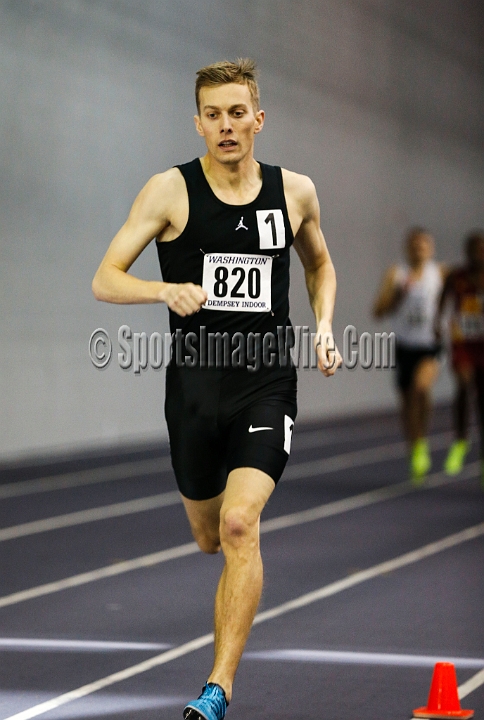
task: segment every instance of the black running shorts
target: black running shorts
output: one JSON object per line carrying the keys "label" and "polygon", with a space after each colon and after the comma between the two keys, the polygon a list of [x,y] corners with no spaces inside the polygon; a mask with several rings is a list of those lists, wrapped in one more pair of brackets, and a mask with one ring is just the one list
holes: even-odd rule
{"label": "black running shorts", "polygon": [[430,358],[437,358],[441,350],[439,346],[427,347],[407,347],[397,343],[396,348],[396,382],[399,389],[405,391],[409,389],[412,384],[414,376],[418,366],[423,359]]}
{"label": "black running shorts", "polygon": [[253,373],[245,370],[179,367],[171,365],[167,367],[165,411],[169,434],[172,462],[179,489],[183,496],[193,500],[209,499],[219,495],[225,488],[228,474],[237,467],[250,467],[266,472],[277,484],[289,456],[292,431],[297,412],[296,395],[297,378],[295,369],[276,369]]}

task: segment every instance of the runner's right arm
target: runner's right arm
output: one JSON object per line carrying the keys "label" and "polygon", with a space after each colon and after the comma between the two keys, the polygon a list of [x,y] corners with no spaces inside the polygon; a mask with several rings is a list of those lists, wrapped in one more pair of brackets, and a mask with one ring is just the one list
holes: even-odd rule
{"label": "runner's right arm", "polygon": [[442,290],[437,307],[434,323],[434,330],[435,338],[438,343],[442,342],[443,336],[443,330],[442,323],[445,309],[448,301],[453,291],[453,281],[454,279],[452,271],[448,273],[444,282]]}
{"label": "runner's right arm", "polygon": [[113,239],[93,279],[92,289],[96,299],[110,303],[133,304],[165,302],[172,310],[182,316],[196,313],[206,300],[206,293],[201,287],[192,283],[175,284],[158,281],[146,281],[129,274],[128,270],[148,244],[166,230],[172,223],[172,207],[179,203],[179,196],[184,190],[182,179],[177,170],[170,170],[164,173],[153,176],[141,191],[133,204],[127,220]]}
{"label": "runner's right arm", "polygon": [[392,266],[387,271],[382,282],[376,299],[373,306],[373,314],[375,318],[381,318],[393,312],[397,308],[404,296],[405,290],[396,283],[397,270],[396,266]]}

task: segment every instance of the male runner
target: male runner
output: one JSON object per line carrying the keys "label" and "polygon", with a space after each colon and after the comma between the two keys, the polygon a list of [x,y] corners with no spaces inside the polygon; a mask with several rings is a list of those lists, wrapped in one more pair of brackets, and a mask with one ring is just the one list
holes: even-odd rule
{"label": "male runner", "polygon": [[405,243],[407,263],[394,265],[386,273],[373,309],[374,314],[378,319],[390,313],[393,321],[393,329],[396,334],[396,379],[401,398],[403,431],[410,447],[410,476],[413,483],[418,486],[422,484],[431,466],[431,460],[427,438],[427,434],[431,404],[431,389],[437,377],[439,367],[437,357],[439,349],[434,337],[434,324],[445,270],[432,259],[434,254],[434,240],[428,231],[422,228],[411,228],[407,235]]}
{"label": "male runner", "polygon": [[448,475],[456,475],[461,471],[469,448],[468,434],[469,416],[469,397],[474,390],[476,395],[481,437],[481,483],[484,490],[484,231],[478,230],[469,234],[465,241],[466,265],[453,270],[447,278],[442,294],[436,323],[437,333],[440,334],[441,319],[447,303],[451,304],[452,311],[451,322],[451,343],[452,365],[456,383],[456,392],[454,404],[454,418],[456,438],[450,449],[445,462],[444,468]]}
{"label": "male runner", "polygon": [[[171,331],[175,334],[175,352],[168,370],[165,408],[174,470],[193,535],[204,553],[224,552],[225,564],[215,598],[215,662],[201,696],[186,706],[183,717],[193,720],[221,720],[232,695],[232,683],[261,597],[262,565],[259,547],[259,516],[281,475],[289,454],[292,429],[296,414],[296,373],[284,353],[281,339],[290,329],[288,298],[290,245],[294,246],[304,266],[309,299],[316,318],[318,367],[325,376],[333,375],[342,358],[335,347],[331,327],[336,285],[334,269],[320,228],[319,207],[314,185],[307,177],[255,161],[253,154],[255,136],[263,129],[264,112],[260,109],[254,62],[241,59],[235,63],[223,61],[202,69],[197,73],[195,127],[208,149],[203,157],[152,177],[136,199],[126,222],[114,238],[93,280],[95,298],[114,303],[165,303],[169,306]],[[156,237],[163,282],[146,282],[127,273],[132,264],[152,239]],[[229,351],[215,367],[207,348],[209,332],[228,338]]]}

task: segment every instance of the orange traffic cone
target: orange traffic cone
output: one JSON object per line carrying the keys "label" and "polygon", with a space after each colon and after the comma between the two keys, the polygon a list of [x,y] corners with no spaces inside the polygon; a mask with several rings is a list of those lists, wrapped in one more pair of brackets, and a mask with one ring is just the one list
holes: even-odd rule
{"label": "orange traffic cone", "polygon": [[454,665],[448,662],[440,662],[435,665],[429,694],[427,707],[422,707],[418,708],[413,711],[415,718],[432,718],[436,719],[463,718],[463,719],[472,718],[474,714],[474,710],[463,710],[460,705],[457,688],[457,680]]}

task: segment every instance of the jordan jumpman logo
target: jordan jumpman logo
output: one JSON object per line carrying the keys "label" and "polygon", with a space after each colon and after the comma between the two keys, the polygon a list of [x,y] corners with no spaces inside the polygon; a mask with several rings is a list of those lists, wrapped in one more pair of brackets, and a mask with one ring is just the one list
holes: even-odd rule
{"label": "jordan jumpman logo", "polygon": [[245,226],[243,222],[243,216],[242,216],[237,227],[236,226],[236,231],[240,229],[243,229],[248,230],[248,227]]}

